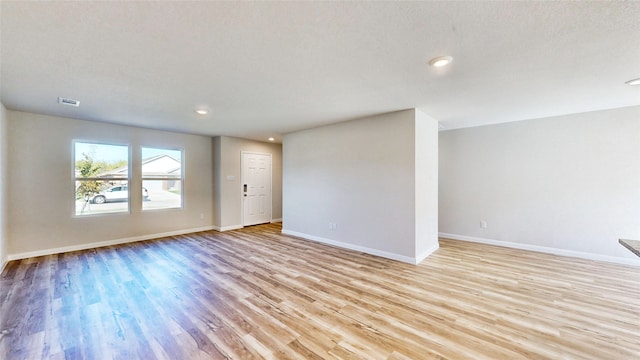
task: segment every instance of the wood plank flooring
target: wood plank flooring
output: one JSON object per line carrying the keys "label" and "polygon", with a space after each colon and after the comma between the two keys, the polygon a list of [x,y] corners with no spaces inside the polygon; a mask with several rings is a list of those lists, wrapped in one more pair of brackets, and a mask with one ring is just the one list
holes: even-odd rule
{"label": "wood plank flooring", "polygon": [[441,248],[418,266],[410,265],[316,243],[280,234],[280,226],[271,224],[221,233],[213,231],[129,244],[14,261],[8,264],[0,279],[0,359],[430,359],[640,359],[640,268],[596,262],[442,239]]}

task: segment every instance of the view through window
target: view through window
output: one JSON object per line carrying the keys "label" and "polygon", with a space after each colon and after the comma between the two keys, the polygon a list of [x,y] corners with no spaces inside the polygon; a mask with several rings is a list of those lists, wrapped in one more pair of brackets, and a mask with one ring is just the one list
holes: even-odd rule
{"label": "view through window", "polygon": [[182,208],[183,178],[182,150],[166,149],[146,147],[142,147],[142,162],[141,166],[143,193],[143,202],[142,209],[146,210],[176,208]]}
{"label": "view through window", "polygon": [[75,215],[88,215],[108,213],[129,212],[129,191],[128,187],[129,161],[129,146],[121,145],[81,142],[75,142],[74,147],[75,182]]}

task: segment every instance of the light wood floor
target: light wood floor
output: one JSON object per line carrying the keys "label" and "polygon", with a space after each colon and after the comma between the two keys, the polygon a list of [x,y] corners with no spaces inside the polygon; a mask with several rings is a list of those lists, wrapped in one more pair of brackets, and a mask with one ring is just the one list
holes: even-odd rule
{"label": "light wood floor", "polygon": [[112,359],[261,359],[640,359],[640,269],[442,239],[439,250],[417,266],[405,264],[281,235],[278,225],[267,225],[222,233],[212,231],[124,245],[14,261],[7,265],[0,281],[0,359]]}

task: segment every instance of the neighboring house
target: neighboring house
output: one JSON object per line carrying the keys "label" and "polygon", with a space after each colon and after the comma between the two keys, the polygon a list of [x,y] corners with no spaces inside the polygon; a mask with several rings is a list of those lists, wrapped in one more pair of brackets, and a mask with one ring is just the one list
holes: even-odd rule
{"label": "neighboring house", "polygon": [[[150,192],[157,191],[167,191],[180,188],[179,181],[182,169],[180,161],[168,155],[163,154],[144,159],[143,158],[142,165],[143,186]],[[98,175],[97,177],[104,178],[117,178],[128,177],[128,166],[124,166]]]}

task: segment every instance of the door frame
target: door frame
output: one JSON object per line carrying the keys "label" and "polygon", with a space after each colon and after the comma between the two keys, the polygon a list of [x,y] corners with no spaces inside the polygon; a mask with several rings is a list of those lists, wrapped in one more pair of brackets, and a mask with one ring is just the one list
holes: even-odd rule
{"label": "door frame", "polygon": [[273,177],[272,179],[273,165],[273,155],[270,153],[265,153],[254,151],[248,151],[242,150],[241,153],[240,165],[241,169],[241,177],[239,187],[240,200],[241,204],[240,208],[241,222],[242,227],[245,227],[244,211],[245,203],[243,193],[243,188],[245,177],[245,167],[244,160],[245,154],[250,154],[268,156],[269,160],[269,190],[269,223],[273,220],[272,205],[273,201],[272,197]]}

